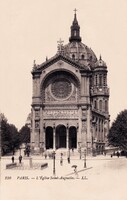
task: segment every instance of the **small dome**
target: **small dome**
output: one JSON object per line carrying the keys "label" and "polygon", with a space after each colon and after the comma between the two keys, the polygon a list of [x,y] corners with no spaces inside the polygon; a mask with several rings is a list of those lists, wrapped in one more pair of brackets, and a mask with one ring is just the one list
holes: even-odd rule
{"label": "small dome", "polygon": [[102,60],[101,55],[100,58],[97,62],[96,61],[95,68],[102,67],[107,67],[106,63]]}
{"label": "small dome", "polygon": [[95,66],[94,65],[97,61],[96,55],[94,53],[91,48],[88,47],[84,44],[80,42],[74,41],[72,42],[71,42],[64,46],[64,55],[69,57],[75,61],[80,63],[86,65],[90,64],[91,66]]}

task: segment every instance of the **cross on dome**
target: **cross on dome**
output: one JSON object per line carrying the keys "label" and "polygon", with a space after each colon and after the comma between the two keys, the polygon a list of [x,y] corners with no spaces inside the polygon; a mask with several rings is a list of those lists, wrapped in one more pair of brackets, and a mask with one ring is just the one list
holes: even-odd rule
{"label": "cross on dome", "polygon": [[76,15],[77,10],[76,7],[74,10],[74,11]]}
{"label": "cross on dome", "polygon": [[65,41],[61,40],[61,37],[58,42],[57,40],[58,45],[64,45],[62,43]]}

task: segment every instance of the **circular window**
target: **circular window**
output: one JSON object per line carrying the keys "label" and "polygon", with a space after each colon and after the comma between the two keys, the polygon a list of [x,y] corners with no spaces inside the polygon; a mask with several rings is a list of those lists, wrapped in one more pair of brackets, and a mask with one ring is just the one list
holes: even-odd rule
{"label": "circular window", "polygon": [[59,78],[55,79],[51,86],[51,89],[52,93],[56,98],[63,99],[67,98],[70,94],[72,90],[72,86],[70,81],[68,79],[64,78]]}

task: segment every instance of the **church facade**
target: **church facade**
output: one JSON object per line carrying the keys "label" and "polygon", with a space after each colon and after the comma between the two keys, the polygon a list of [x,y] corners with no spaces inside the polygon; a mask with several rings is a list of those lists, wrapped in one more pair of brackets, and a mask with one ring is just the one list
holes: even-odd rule
{"label": "church facade", "polygon": [[98,60],[93,50],[81,42],[82,40],[80,36],[80,27],[78,23],[76,14],[75,12],[73,21],[72,23],[70,36],[68,44],[64,45],[62,41],[59,41],[57,53],[52,57],[39,65],[34,64],[32,72],[33,84],[32,109],[31,110],[31,150],[40,152],[49,149],[57,150],[62,148],[65,149],[86,149],[88,153],[94,152],[95,151],[100,153],[104,151],[107,140],[107,136],[109,128],[109,111],[108,106],[109,102],[109,89],[107,85],[107,68],[106,64],[101,57]]}

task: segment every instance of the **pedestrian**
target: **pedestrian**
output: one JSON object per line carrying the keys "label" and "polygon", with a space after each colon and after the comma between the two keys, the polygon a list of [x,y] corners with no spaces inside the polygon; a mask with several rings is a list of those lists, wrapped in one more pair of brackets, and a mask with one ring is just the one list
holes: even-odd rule
{"label": "pedestrian", "polygon": [[67,158],[69,165],[70,163],[70,157]]}
{"label": "pedestrian", "polygon": [[117,156],[119,159],[120,154],[121,153],[117,152]]}
{"label": "pedestrian", "polygon": [[14,163],[14,156],[12,156],[12,163]]}
{"label": "pedestrian", "polygon": [[19,158],[19,162],[21,165],[22,160],[22,156],[20,154]]}
{"label": "pedestrian", "polygon": [[47,153],[45,153],[44,157],[45,155],[45,159],[47,159]]}
{"label": "pedestrian", "polygon": [[63,164],[63,159],[61,155],[60,162],[61,167]]}
{"label": "pedestrian", "polygon": [[111,154],[111,159],[113,156],[113,154]]}
{"label": "pedestrian", "polygon": [[76,177],[77,179],[78,177],[77,165],[74,169],[74,173]]}

